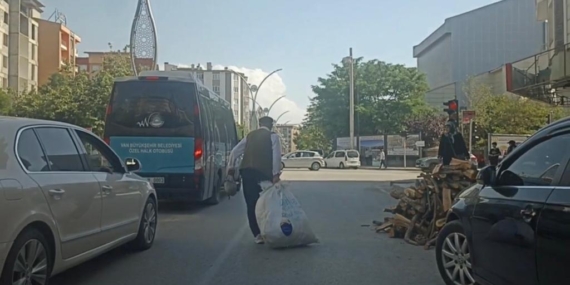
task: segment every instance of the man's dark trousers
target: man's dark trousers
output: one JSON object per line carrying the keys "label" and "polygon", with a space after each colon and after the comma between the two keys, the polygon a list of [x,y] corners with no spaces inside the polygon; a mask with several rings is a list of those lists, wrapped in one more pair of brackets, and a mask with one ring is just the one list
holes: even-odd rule
{"label": "man's dark trousers", "polygon": [[260,230],[257,221],[255,211],[256,205],[259,198],[262,190],[258,183],[265,181],[272,181],[272,177],[265,177],[261,172],[254,169],[245,168],[247,169],[241,169],[240,172],[243,184],[243,189],[244,197],[246,202],[249,225],[254,237],[260,234]]}

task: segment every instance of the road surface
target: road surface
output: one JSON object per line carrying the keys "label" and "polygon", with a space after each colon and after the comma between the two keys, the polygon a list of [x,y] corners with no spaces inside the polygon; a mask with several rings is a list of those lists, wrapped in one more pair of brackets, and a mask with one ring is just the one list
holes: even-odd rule
{"label": "road surface", "polygon": [[410,180],[419,174],[411,171],[369,170],[323,170],[316,172],[305,170],[286,170],[282,179],[290,181],[291,189],[303,206],[314,230],[320,239],[320,244],[302,248],[282,250],[273,250],[254,243],[246,222],[244,201],[241,194],[214,207],[188,206],[166,203],[161,203],[158,236],[152,249],[139,253],[133,253],[120,248],[52,278],[52,285],[121,285],[126,284],[149,285],[176,285],[180,284],[213,285],[257,284],[262,285],[325,285],[341,284],[357,285],[382,284],[405,285],[409,284],[436,285],[442,284],[435,265],[434,251],[428,251],[406,244],[402,240],[389,238],[385,235],[375,233],[369,226],[372,220],[386,216],[381,210],[396,202],[387,195],[390,180]]}

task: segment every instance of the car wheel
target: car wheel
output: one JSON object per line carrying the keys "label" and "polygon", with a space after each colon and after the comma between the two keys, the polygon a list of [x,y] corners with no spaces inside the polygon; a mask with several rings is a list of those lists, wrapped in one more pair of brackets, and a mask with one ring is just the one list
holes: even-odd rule
{"label": "car wheel", "polygon": [[221,174],[218,174],[216,182],[216,184],[214,187],[213,191],[212,196],[205,201],[205,204],[210,205],[216,205],[220,203],[221,199],[220,194],[221,196],[222,181]]}
{"label": "car wheel", "polygon": [[281,165],[281,169],[282,171],[285,167],[285,165],[282,161]]}
{"label": "car wheel", "polygon": [[24,231],[18,237],[11,248],[4,265],[2,276],[0,276],[0,284],[6,285],[25,284],[41,284],[48,285],[53,263],[52,252],[46,239],[40,231],[32,228]]}
{"label": "car wheel", "polygon": [[136,250],[146,250],[152,247],[156,234],[157,227],[158,221],[157,205],[155,200],[151,197],[149,197],[144,207],[138,233],[136,239],[131,242],[131,246]]}
{"label": "car wheel", "polygon": [[316,171],[318,171],[319,170],[321,166],[318,162],[314,162],[313,164],[312,162],[311,169],[311,170]]}
{"label": "car wheel", "polygon": [[453,221],[446,224],[439,234],[437,239],[436,248],[436,261],[440,274],[447,285],[475,285],[476,283],[473,277],[472,268],[470,247],[462,226],[459,221]]}
{"label": "car wheel", "polygon": [[344,169],[345,167],[344,163],[341,162],[339,165],[340,170],[341,169]]}

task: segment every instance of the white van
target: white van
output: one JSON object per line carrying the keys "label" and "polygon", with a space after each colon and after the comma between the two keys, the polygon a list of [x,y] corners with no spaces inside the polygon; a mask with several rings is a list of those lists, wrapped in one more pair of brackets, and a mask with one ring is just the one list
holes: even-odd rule
{"label": "white van", "polygon": [[356,150],[338,150],[331,152],[325,159],[325,168],[338,168],[342,169],[347,168],[351,168],[358,169],[361,165],[359,152]]}

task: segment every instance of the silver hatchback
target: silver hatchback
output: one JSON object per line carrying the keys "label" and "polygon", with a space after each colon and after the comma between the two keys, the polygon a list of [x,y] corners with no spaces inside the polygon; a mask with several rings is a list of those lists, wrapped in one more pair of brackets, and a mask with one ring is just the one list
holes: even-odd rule
{"label": "silver hatchback", "polygon": [[157,224],[157,206],[156,193],[152,184],[132,172],[140,169],[140,162],[135,159],[128,159],[123,163],[111,148],[96,136],[84,129],[71,125],[57,122],[0,116],[0,218],[0,285],[29,284],[47,284],[50,276],[56,274],[116,247],[127,243],[136,249],[143,250],[150,248],[154,241]]}
{"label": "silver hatchback", "polygon": [[293,152],[287,154],[282,157],[282,161],[281,168],[307,168],[313,171],[317,171],[324,166],[324,161],[322,156],[318,152],[314,151],[309,151],[302,150]]}

